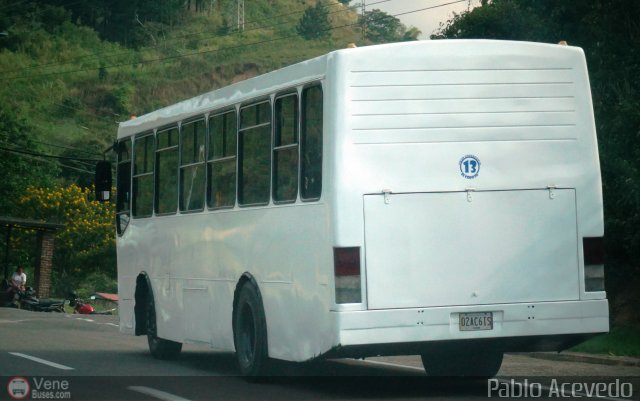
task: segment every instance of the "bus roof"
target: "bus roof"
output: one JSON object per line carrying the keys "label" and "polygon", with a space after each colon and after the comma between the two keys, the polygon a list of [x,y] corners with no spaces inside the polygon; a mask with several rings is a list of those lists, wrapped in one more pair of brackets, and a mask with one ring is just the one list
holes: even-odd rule
{"label": "bus roof", "polygon": [[477,51],[478,46],[483,45],[483,51],[493,51],[497,54],[505,54],[505,48],[531,49],[532,53],[550,51],[569,51],[583,53],[580,48],[563,45],[516,41],[455,39],[457,40],[431,40],[395,43],[337,50],[318,57],[295,64],[211,91],[206,93],[157,110],[124,122],[119,123],[118,138],[126,137],[154,129],[170,125],[180,121],[200,116],[212,110],[220,110],[235,104],[262,97],[302,84],[323,78],[327,72],[327,64],[329,59],[338,55],[368,53],[367,58],[371,60],[371,66],[378,62],[389,62],[389,52],[415,51],[419,48],[424,50],[436,47],[443,51],[443,46],[456,52]]}

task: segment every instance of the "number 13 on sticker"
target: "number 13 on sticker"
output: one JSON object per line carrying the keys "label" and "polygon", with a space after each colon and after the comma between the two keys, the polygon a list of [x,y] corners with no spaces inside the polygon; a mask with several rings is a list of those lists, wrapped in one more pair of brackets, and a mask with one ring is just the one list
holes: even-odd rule
{"label": "number 13 on sticker", "polygon": [[459,162],[459,166],[461,174],[464,178],[469,179],[473,179],[477,177],[479,173],[481,165],[479,158],[473,155],[466,155],[461,158]]}

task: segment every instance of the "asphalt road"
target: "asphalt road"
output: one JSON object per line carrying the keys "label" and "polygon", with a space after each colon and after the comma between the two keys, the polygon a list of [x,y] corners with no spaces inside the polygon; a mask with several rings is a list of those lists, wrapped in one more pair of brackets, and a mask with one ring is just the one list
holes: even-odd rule
{"label": "asphalt road", "polygon": [[[206,347],[186,345],[180,357],[172,361],[157,361],[149,355],[145,338],[119,334],[116,317],[108,316],[87,316],[29,312],[0,308],[0,400],[9,399],[9,388],[19,388],[27,382],[31,392],[26,399],[57,397],[61,399],[88,400],[236,400],[240,401],[313,400],[476,400],[492,398],[554,399],[558,398],[597,399],[619,400],[626,399],[639,400],[640,380],[640,366],[615,366],[545,360],[523,355],[506,355],[497,381],[476,380],[468,381],[430,379],[425,375],[418,357],[412,356],[358,360],[333,360],[304,365],[280,363],[274,368],[278,375],[257,383],[250,383],[238,376],[232,354],[217,352]],[[596,395],[599,383],[607,383],[607,390]],[[9,381],[16,376],[23,377],[16,383]],[[630,385],[634,394],[627,397]]]}

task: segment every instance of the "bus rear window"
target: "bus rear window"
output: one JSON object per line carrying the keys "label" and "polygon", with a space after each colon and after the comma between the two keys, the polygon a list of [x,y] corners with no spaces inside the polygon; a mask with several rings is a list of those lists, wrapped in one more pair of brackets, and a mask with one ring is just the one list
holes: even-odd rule
{"label": "bus rear window", "polygon": [[302,96],[301,142],[301,196],[303,200],[314,200],[320,198],[322,187],[322,158],[323,108],[323,95],[321,86],[318,85],[304,89]]}

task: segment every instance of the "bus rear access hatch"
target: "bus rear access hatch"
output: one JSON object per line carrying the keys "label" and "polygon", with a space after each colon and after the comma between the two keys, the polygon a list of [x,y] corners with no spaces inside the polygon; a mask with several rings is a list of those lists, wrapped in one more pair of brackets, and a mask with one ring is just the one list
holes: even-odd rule
{"label": "bus rear access hatch", "polygon": [[578,300],[580,292],[575,189],[552,189],[548,190],[528,190],[364,195],[367,299],[369,309],[382,309]]}

